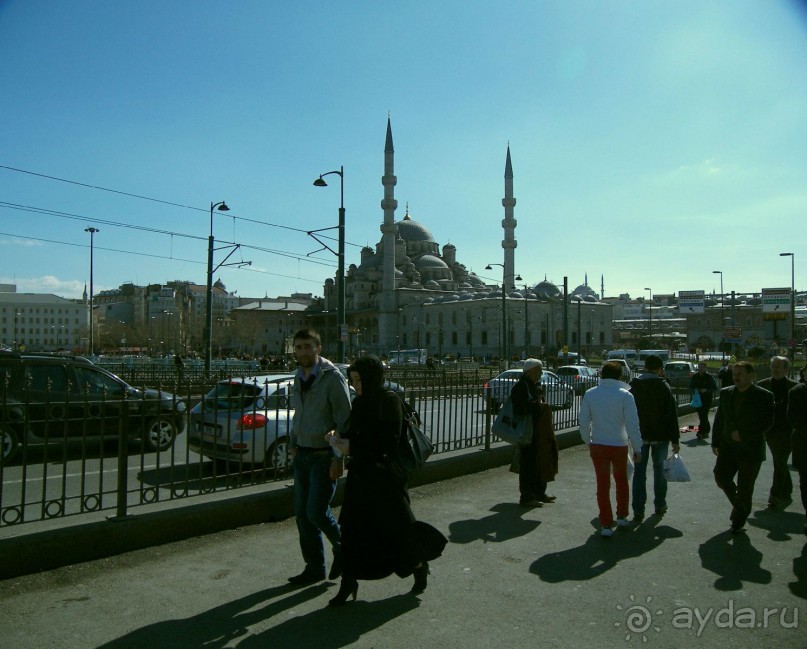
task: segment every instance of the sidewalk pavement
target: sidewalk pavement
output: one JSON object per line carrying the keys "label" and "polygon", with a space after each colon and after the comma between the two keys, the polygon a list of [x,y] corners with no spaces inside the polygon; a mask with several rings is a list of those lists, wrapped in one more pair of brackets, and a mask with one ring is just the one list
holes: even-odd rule
{"label": "sidewalk pavement", "polygon": [[428,590],[419,597],[408,594],[412,578],[360,582],[358,600],[336,610],[325,607],[339,586],[331,581],[295,589],[285,579],[302,568],[294,519],[245,527],[0,582],[0,608],[4,613],[0,647],[17,649],[66,648],[223,648],[438,647],[442,648],[644,646],[649,647],[807,647],[807,537],[803,535],[804,511],[797,501],[781,512],[765,510],[772,463],[763,464],[755,494],[755,510],[744,534],[728,533],[730,506],[712,479],[713,456],[709,446],[688,434],[683,437],[682,454],[694,481],[669,485],[669,512],[619,530],[608,540],[598,535],[593,467],[583,445],[561,451],[560,473],[550,489],[558,501],[535,510],[518,507],[517,476],[502,467],[411,489],[415,516],[440,528],[451,540],[442,557],[433,562]]}

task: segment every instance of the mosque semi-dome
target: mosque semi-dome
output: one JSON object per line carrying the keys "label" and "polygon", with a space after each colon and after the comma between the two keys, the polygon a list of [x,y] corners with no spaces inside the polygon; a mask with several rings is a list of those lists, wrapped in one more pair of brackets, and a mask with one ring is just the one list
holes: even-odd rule
{"label": "mosque semi-dome", "polygon": [[427,268],[434,268],[447,269],[448,267],[444,261],[434,255],[424,254],[415,261],[415,265],[419,270]]}

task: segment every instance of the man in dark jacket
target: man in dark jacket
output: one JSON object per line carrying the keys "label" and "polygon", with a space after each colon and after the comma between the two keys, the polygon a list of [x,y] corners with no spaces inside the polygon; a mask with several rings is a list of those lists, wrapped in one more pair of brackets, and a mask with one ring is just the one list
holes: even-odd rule
{"label": "man in dark jacket", "polygon": [[721,390],[711,441],[712,449],[717,458],[713,472],[717,485],[723,490],[733,507],[731,514],[731,533],[743,532],[745,522],[751,512],[754,487],[761,465],[765,458],[765,434],[773,424],[775,408],[773,394],[754,383],[754,366],[746,361],[739,361],[734,365],[733,372],[735,385]]}
{"label": "man in dark jacket", "polygon": [[697,435],[697,439],[704,439],[708,438],[710,431],[709,412],[711,408],[713,394],[717,391],[717,385],[713,376],[709,374],[705,363],[701,362],[698,366],[698,372],[691,378],[689,387],[690,391],[699,395],[701,402],[701,406],[696,409],[699,417],[699,429]]}
{"label": "man in dark jacket", "polygon": [[663,361],[659,356],[651,355],[645,359],[645,372],[630,382],[630,390],[634,397],[639,418],[642,441],[641,460],[635,465],[632,483],[634,521],[641,522],[644,518],[647,498],[646,479],[648,459],[652,457],[654,484],[654,500],[655,514],[661,516],[667,511],[666,495],[667,491],[667,481],[664,475],[664,462],[668,455],[670,442],[674,453],[678,453],[680,448],[678,419],[676,402],[669,385],[663,378]]}
{"label": "man in dark jacket", "polygon": [[793,486],[788,464],[792,448],[792,428],[787,419],[788,394],[798,383],[786,376],[790,365],[788,358],[783,356],[773,356],[770,361],[771,376],[758,382],[759,386],[773,393],[775,402],[775,416],[773,425],[766,435],[767,446],[770,450],[773,463],[773,478],[768,501],[768,507],[774,509],[787,507],[792,501],[792,492]]}
{"label": "man in dark jacket", "polygon": [[[800,383],[790,391],[788,396],[787,419],[793,429],[792,441],[793,463],[799,474],[800,494],[803,507],[807,510],[807,375],[807,367],[800,370]],[[805,520],[804,531],[807,535],[807,520]]]}

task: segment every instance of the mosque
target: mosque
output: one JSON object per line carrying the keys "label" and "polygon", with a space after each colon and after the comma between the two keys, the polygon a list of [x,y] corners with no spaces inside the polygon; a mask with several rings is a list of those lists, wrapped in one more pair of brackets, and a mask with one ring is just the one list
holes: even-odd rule
{"label": "mosque", "polygon": [[[514,217],[513,174],[509,144],[507,148],[504,177],[502,262],[503,285],[509,287],[503,296],[501,286],[489,285],[457,260],[457,249],[451,242],[440,247],[426,225],[412,219],[407,206],[403,219],[394,221],[398,204],[395,198],[394,151],[391,123],[388,117],[384,155],[381,239],[375,246],[362,248],[359,265],[350,264],[345,277],[345,304],[351,354],[365,351],[386,355],[395,349],[424,348],[434,356],[515,358],[533,355],[554,355],[566,348],[573,352],[611,345],[612,306],[603,302],[586,281],[569,293],[569,300],[564,304],[562,289],[546,279],[530,288],[515,271],[516,221]],[[336,282],[330,278],[324,284],[325,309],[330,312],[336,310]]]}

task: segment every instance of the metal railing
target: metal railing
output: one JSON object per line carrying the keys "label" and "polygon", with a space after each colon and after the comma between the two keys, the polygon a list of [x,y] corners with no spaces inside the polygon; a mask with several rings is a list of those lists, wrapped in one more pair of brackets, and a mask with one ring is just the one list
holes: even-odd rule
{"label": "metal railing", "polygon": [[[134,403],[108,397],[92,400],[87,394],[74,402],[54,400],[49,393],[40,401],[28,390],[22,402],[10,399],[7,389],[0,388],[0,429],[4,442],[17,444],[15,458],[0,457],[0,529],[34,521],[108,511],[115,517],[124,517],[133,508],[262,484],[290,478],[287,449],[244,449],[239,417],[247,415],[259,430],[261,417],[267,417],[275,435],[256,436],[268,445],[287,434],[289,417],[288,402],[279,402],[270,408],[265,401],[253,400],[245,407],[234,408],[233,402],[200,402],[213,384],[185,375],[184,382],[158,383],[156,387],[173,393],[166,408],[175,413],[180,401],[186,406],[179,418],[170,444],[148,444],[149,434],[153,435],[155,414],[146,401]],[[491,434],[492,413],[483,396],[483,386],[495,373],[484,370],[463,371],[408,369],[388,372],[388,378],[404,386],[404,396],[420,414],[425,430],[435,444],[435,454],[474,448],[487,449],[500,440]],[[553,419],[556,431],[577,427],[582,396],[576,396],[569,407],[554,411]],[[689,390],[675,390],[679,405],[689,404]]]}

